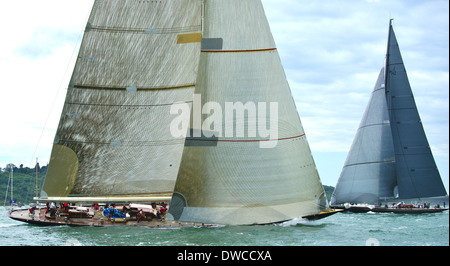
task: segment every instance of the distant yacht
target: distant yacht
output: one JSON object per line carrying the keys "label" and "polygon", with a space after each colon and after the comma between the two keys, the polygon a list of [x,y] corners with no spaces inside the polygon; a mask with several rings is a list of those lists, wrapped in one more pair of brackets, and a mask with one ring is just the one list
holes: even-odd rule
{"label": "distant yacht", "polygon": [[386,62],[380,73],[370,100],[351,148],[332,197],[331,202],[332,206],[348,203],[388,204],[395,202],[433,202],[439,204],[448,203],[448,196],[437,167],[420,118],[394,31],[391,19],[390,23]]}

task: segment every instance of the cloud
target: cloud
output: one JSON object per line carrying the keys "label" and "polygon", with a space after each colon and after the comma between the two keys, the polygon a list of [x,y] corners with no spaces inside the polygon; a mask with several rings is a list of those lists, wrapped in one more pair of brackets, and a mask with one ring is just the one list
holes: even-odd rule
{"label": "cloud", "polygon": [[448,188],[449,97],[448,93],[449,79],[448,53],[449,42],[448,1],[359,1],[355,0],[341,1],[330,0],[316,1],[277,1],[263,0],[267,14],[296,104],[320,173],[325,184],[335,185],[342,167],[329,167],[326,154],[340,153],[344,158],[350,147],[385,58],[389,20],[394,17],[394,26],[424,126],[447,188]]}
{"label": "cloud", "polygon": [[76,53],[78,44],[81,39],[88,14],[93,1],[67,1],[61,6],[61,1],[53,0],[34,1],[26,0],[22,1],[6,1],[0,3],[0,22],[3,26],[1,35],[9,37],[0,43],[0,71],[2,86],[0,93],[0,121],[2,128],[0,135],[0,167],[4,167],[8,163],[32,165],[37,156],[43,164],[49,159],[51,146],[64,99],[65,91],[73,66],[73,58]]}
{"label": "cloud", "polygon": [[77,42],[80,34],[75,31],[67,31],[63,29],[59,28],[37,28],[31,35],[29,40],[19,45],[14,51],[18,56],[22,56],[27,58],[34,59],[50,56],[54,53],[54,51],[63,46],[73,44]]}

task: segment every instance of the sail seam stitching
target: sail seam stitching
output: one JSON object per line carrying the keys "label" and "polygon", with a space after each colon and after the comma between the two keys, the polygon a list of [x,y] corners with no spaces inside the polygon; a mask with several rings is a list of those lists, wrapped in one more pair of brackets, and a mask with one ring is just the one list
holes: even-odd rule
{"label": "sail seam stitching", "polygon": [[[151,146],[170,145],[174,145],[183,144],[185,140],[183,137],[182,139],[164,140],[155,141],[125,142],[121,142],[120,146],[134,147],[147,146]],[[108,141],[103,142],[99,141],[83,141],[67,140],[61,139],[63,140],[59,140],[59,143],[74,144],[87,144],[108,145],[112,145],[112,142]]]}
{"label": "sail seam stitching", "polygon": [[369,127],[377,126],[390,125],[390,123],[378,123],[376,124],[371,124],[362,126],[358,129],[361,129]]}
{"label": "sail seam stitching", "polygon": [[153,34],[171,34],[182,33],[198,31],[201,29],[200,26],[189,26],[191,27],[169,28],[150,28],[146,29],[142,28],[119,28],[97,27],[93,27],[88,30],[89,31],[109,32],[114,33],[132,33]]}
{"label": "sail seam stitching", "polygon": [[[153,91],[172,90],[183,89],[195,87],[195,84],[185,84],[187,85],[172,86],[164,87],[144,88],[137,88],[137,91]],[[73,88],[77,89],[81,89],[100,90],[127,90],[127,88],[125,87],[117,87],[99,86],[79,85],[74,85]]]}
{"label": "sail seam stitching", "polygon": [[205,53],[244,53],[261,52],[268,52],[277,50],[277,48],[268,48],[266,49],[257,49],[239,50],[203,50],[200,52]]}
{"label": "sail seam stitching", "polygon": [[70,194],[69,193],[68,198],[73,197],[88,197],[95,198],[118,197],[125,198],[130,197],[128,198],[139,197],[145,197],[164,196],[168,196],[173,194],[173,192],[169,191],[164,191],[162,192],[140,193],[133,193],[133,195],[132,196],[125,194],[110,194],[112,195],[107,194],[101,195],[91,196],[87,194]]}
{"label": "sail seam stitching", "polygon": [[183,102],[167,103],[163,104],[147,105],[129,105],[109,104],[100,104],[86,103],[82,103],[66,102],[67,105],[71,105],[88,106],[110,107],[120,107],[126,109],[144,109],[148,107],[149,107],[170,106],[178,104],[191,103],[194,101],[185,101]]}
{"label": "sail seam stitching", "polygon": [[346,167],[361,165],[374,164],[389,163],[393,163],[396,161],[394,160],[391,160],[387,161],[375,161],[371,162],[359,163],[350,164],[343,166]]}
{"label": "sail seam stitching", "polygon": [[227,140],[209,139],[200,139],[188,138],[185,140],[194,141],[203,141],[222,142],[243,143],[256,142],[262,142],[277,141],[290,140],[303,137],[307,134],[302,134],[302,135],[291,137],[276,139],[257,140]]}

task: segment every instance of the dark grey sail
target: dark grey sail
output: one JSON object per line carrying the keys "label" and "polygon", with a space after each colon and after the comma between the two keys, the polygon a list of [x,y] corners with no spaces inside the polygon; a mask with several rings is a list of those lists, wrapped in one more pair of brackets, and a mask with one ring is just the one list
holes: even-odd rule
{"label": "dark grey sail", "polygon": [[447,194],[430,148],[418,111],[411,88],[395,34],[391,22],[390,26],[386,67],[386,96],[390,120],[396,159],[396,167],[399,198],[405,199],[410,198],[418,198],[444,196]]}
{"label": "dark grey sail", "polygon": [[380,197],[393,197],[394,188],[396,184],[394,151],[385,95],[385,74],[383,68],[380,73],[370,100],[365,112],[344,166],[332,198],[331,205],[341,204],[349,202],[354,203],[366,203],[373,204],[378,203]]}

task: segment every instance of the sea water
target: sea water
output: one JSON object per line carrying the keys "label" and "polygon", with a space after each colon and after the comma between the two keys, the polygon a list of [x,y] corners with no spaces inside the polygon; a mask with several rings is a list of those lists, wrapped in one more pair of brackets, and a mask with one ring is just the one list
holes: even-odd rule
{"label": "sea water", "polygon": [[152,228],[125,226],[105,227],[73,227],[67,226],[47,227],[32,225],[13,220],[7,217],[5,208],[0,206],[0,246],[184,246],[188,247],[197,246],[364,246],[368,245],[393,246],[449,246],[449,212],[430,214],[364,213],[360,214],[340,213],[318,221],[308,221],[300,218],[280,224],[257,226],[228,226],[169,228]]}

